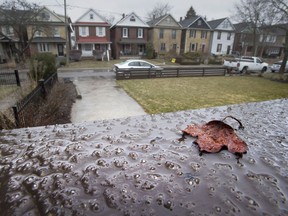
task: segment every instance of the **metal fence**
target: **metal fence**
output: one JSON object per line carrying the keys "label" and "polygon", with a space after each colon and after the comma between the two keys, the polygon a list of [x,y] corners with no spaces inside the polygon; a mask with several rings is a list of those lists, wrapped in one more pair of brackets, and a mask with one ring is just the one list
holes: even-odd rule
{"label": "metal fence", "polygon": [[13,107],[12,106],[14,115],[16,127],[26,127],[25,112],[32,110],[27,110],[30,104],[31,104],[40,100],[41,99],[46,99],[47,96],[54,85],[58,79],[57,73],[58,72],[54,73],[45,80],[39,80],[38,85],[32,92],[25,97]]}
{"label": "metal fence", "polygon": [[158,78],[179,77],[189,77],[210,76],[224,76],[226,73],[226,68],[222,67],[168,67],[161,70],[153,68],[145,69],[130,69],[120,70],[116,71],[116,80],[131,79],[137,79]]}
{"label": "metal fence", "polygon": [[14,72],[0,72],[0,85],[14,85],[21,86],[19,75],[19,74],[18,70],[14,70]]}

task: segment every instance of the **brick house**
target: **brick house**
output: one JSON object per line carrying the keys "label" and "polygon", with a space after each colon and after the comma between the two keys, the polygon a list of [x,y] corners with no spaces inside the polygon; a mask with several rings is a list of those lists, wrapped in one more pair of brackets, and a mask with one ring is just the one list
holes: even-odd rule
{"label": "brick house", "polygon": [[124,13],[121,20],[111,27],[112,52],[113,58],[118,59],[124,57],[130,56],[137,57],[141,56],[145,54],[146,46],[148,39],[148,31],[149,25],[146,23],[138,16],[133,12],[130,14],[125,16]]}
{"label": "brick house", "polygon": [[147,23],[150,27],[148,31],[148,39],[153,45],[155,51],[160,54],[162,53],[171,52],[178,54],[180,54],[181,35],[182,29],[181,25],[169,14],[164,15],[158,18],[155,18]]}
{"label": "brick house", "polygon": [[199,16],[194,16],[192,17],[184,20],[180,19],[180,25],[181,25],[183,29],[182,30],[180,53],[194,52],[209,53],[210,49],[210,45],[211,29],[209,25],[206,21],[206,20]]}
{"label": "brick house", "polygon": [[98,59],[103,59],[105,58],[109,60],[111,53],[111,49],[110,30],[111,24],[103,17],[94,10],[93,9],[89,9],[74,23],[75,35],[75,43],[76,49],[81,50],[83,57],[92,57],[94,52],[94,56]]}

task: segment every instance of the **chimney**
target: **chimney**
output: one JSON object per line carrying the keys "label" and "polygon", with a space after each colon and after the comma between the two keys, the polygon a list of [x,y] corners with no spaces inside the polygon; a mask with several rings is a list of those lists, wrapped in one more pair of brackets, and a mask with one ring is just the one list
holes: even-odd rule
{"label": "chimney", "polygon": [[125,13],[123,13],[122,16],[122,18],[125,18]]}
{"label": "chimney", "polygon": [[182,17],[180,17],[180,22],[182,22]]}
{"label": "chimney", "polygon": [[157,19],[156,18],[156,15],[154,13],[153,15],[153,20]]}

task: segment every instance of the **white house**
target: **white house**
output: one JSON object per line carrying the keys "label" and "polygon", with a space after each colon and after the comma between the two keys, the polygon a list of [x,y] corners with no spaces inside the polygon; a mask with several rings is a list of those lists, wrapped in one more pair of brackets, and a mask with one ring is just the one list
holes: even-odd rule
{"label": "white house", "polygon": [[231,54],[232,50],[233,50],[233,46],[235,35],[235,30],[234,26],[228,18],[223,18],[221,19],[213,20],[208,22],[212,30],[210,53],[216,55],[220,55]]}

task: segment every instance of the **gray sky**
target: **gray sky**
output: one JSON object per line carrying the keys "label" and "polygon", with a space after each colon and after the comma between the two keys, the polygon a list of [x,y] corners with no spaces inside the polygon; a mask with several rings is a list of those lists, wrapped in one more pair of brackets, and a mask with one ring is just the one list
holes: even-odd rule
{"label": "gray sky", "polygon": [[[77,20],[80,16],[90,8],[94,9],[101,14],[107,16],[114,16],[117,22],[123,13],[128,14],[134,12],[143,19],[145,20],[147,12],[153,9],[157,2],[168,3],[172,8],[171,13],[173,17],[177,20],[179,20],[181,16],[185,17],[187,10],[192,6],[198,15],[206,16],[208,20],[222,18],[231,16],[234,8],[233,5],[240,2],[240,0],[158,0],[160,1],[154,0],[66,0],[67,8],[67,13],[71,18],[73,22]],[[64,15],[64,0],[27,0],[27,1],[36,3],[40,5],[46,6],[51,9],[57,13]],[[2,2],[5,0],[0,0]]]}

